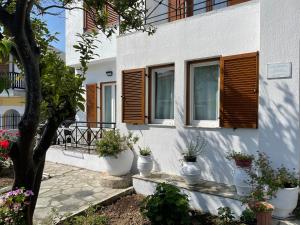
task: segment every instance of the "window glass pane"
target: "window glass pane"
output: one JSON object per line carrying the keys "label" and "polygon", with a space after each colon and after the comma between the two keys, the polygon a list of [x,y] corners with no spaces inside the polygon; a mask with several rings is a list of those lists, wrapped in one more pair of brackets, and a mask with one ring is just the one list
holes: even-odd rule
{"label": "window glass pane", "polygon": [[155,84],[156,88],[155,93],[155,119],[173,119],[174,117],[174,70],[167,70],[169,71],[161,72],[156,72],[155,75],[155,79],[156,83]]}
{"label": "window glass pane", "polygon": [[193,120],[217,120],[218,98],[218,89],[219,65],[211,65],[209,66],[203,66],[194,68],[194,92],[193,97],[194,101],[193,106]]}
{"label": "window glass pane", "polygon": [[214,4],[213,8],[214,10],[217,9],[223,8],[227,6],[227,0],[214,0]]}
{"label": "window glass pane", "polygon": [[112,122],[112,86],[105,86],[104,89],[104,122],[108,122],[108,123]]}
{"label": "window glass pane", "polygon": [[206,7],[207,3],[206,0],[194,0],[194,10],[193,15],[195,15],[206,12]]}

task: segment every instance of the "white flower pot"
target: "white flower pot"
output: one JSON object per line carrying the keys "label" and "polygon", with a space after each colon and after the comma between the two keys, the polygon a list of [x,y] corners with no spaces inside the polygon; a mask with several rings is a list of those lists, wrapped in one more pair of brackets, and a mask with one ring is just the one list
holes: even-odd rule
{"label": "white flower pot", "polygon": [[183,166],[180,171],[180,173],[183,178],[188,185],[194,185],[199,183],[200,177],[200,170],[197,166],[197,163],[195,162],[185,162],[184,161]]}
{"label": "white flower pot", "polygon": [[237,194],[240,196],[248,196],[251,192],[251,187],[249,183],[250,179],[250,178],[247,172],[247,169],[245,168],[236,167],[234,171],[234,175],[233,176],[234,180],[234,184],[236,188]]}
{"label": "white flower pot", "polygon": [[272,198],[270,201],[270,203],[274,206],[273,217],[279,218],[282,219],[289,217],[295,208],[296,208],[298,199],[298,195],[299,187],[294,187],[296,188],[289,188],[279,189],[276,194],[276,197]]}
{"label": "white flower pot", "polygon": [[139,171],[141,176],[146,177],[150,176],[153,166],[153,161],[151,156],[139,156],[138,159],[137,163],[137,167]]}
{"label": "white flower pot", "polygon": [[106,171],[109,175],[116,176],[120,176],[128,174],[130,171],[132,166],[134,155],[132,151],[130,150],[124,150],[117,155],[117,157],[111,156],[102,157],[104,162],[104,164]]}

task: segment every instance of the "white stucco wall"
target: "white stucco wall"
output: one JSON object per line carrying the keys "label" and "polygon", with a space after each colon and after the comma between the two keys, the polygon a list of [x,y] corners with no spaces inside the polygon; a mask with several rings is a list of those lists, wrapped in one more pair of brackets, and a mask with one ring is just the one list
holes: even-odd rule
{"label": "white stucco wall", "polygon": [[[300,144],[299,113],[299,51],[300,29],[299,23],[300,19],[300,5],[299,0],[291,0],[287,1],[279,0],[261,0],[261,41],[260,64],[260,105],[259,112],[260,116],[259,141],[259,149],[268,153],[276,166],[284,165],[299,170],[299,148]],[[292,78],[280,79],[267,79],[267,64],[278,63],[289,63],[292,62]]]}
{"label": "white stucco wall", "polygon": [[[76,10],[66,11],[66,18],[65,22],[66,24],[65,28],[66,40],[65,46],[66,52],[66,64],[71,66],[79,64],[79,58],[80,54],[74,51],[73,45],[80,39],[75,35],[83,32],[83,11],[79,9]],[[99,47],[94,52],[100,56],[95,56],[94,62],[99,60],[112,58],[116,56],[116,35],[114,35],[108,39],[103,33],[99,34],[98,42],[94,43]],[[81,7],[83,1],[78,2],[80,3],[76,3],[77,6]]]}
{"label": "white stucco wall", "polygon": [[[121,91],[121,70],[132,69],[168,63],[175,63],[175,127],[165,127],[152,125],[134,126],[121,123],[121,110],[118,110],[117,123],[122,132],[133,131],[140,136],[140,146],[150,146],[153,153],[156,170],[174,174],[179,174],[181,155],[180,151],[186,147],[188,141],[194,136],[200,134],[208,139],[208,145],[204,154],[199,157],[198,163],[201,169],[201,175],[203,179],[232,184],[232,166],[225,158],[226,151],[233,149],[240,150],[244,152],[255,153],[258,149],[258,129],[231,129],[217,128],[213,129],[189,127],[184,127],[185,113],[185,65],[188,60],[198,59],[223,55],[230,55],[258,51],[260,47],[260,7],[259,2],[254,0],[243,4],[176,21],[158,26],[157,32],[152,36],[140,32],[123,36],[117,38],[117,88]],[[118,106],[121,107],[121,98],[118,94]]]}
{"label": "white stucco wall", "polygon": [[[103,82],[111,82],[116,81],[116,63],[115,59],[112,59],[108,60],[101,60],[101,63],[98,62],[94,64],[89,65],[89,67],[88,71],[86,75],[86,79],[83,84],[84,88],[86,87],[86,84],[90,84],[97,83],[97,85],[100,89],[100,83]],[[86,112],[79,111],[77,114],[80,121],[86,121]],[[100,107],[100,92],[98,88],[97,103],[98,107]],[[106,73],[108,71],[112,71],[114,75],[110,76],[107,76]],[[97,116],[99,122],[100,120],[100,111],[98,108],[98,114]],[[86,95],[84,95],[84,98],[86,98]]]}

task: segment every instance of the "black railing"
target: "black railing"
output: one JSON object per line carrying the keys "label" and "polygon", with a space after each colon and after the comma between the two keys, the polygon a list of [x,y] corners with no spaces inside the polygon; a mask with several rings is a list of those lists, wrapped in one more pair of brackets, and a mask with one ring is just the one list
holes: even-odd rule
{"label": "black railing", "polygon": [[14,89],[25,89],[25,85],[24,76],[19,73],[13,72],[10,72],[6,73],[0,73],[0,82],[4,82],[6,87],[8,87]]}
{"label": "black railing", "polygon": [[7,113],[9,114],[0,115],[0,129],[9,130],[10,130],[18,129],[18,123],[20,122],[21,118],[21,116],[17,114],[11,113],[13,114]]}
{"label": "black railing", "polygon": [[96,141],[102,138],[103,132],[105,130],[116,130],[116,123],[89,122],[80,121],[76,121],[71,123],[65,122],[58,128],[56,136],[53,141],[53,145],[57,145],[64,146],[66,150],[67,147],[78,148],[82,148],[87,149],[88,153],[96,147]]}
{"label": "black railing", "polygon": [[[192,3],[196,1],[186,0],[180,1],[176,1],[177,5],[170,5],[167,0],[153,0],[157,5],[155,6],[146,13],[145,23],[148,25],[154,25],[162,23],[184,18],[203,13],[217,9],[226,7],[230,5],[231,0],[218,0],[220,1],[212,0],[202,0],[198,1],[194,4]],[[164,11],[161,13],[156,13],[159,11]]]}

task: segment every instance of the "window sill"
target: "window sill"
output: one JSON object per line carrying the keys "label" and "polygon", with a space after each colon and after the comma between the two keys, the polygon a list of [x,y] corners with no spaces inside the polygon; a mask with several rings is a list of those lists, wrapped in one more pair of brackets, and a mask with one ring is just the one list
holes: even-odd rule
{"label": "window sill", "polygon": [[176,126],[175,125],[167,124],[155,124],[151,123],[153,124],[146,124],[150,127],[154,127],[165,128],[176,128]]}
{"label": "window sill", "polygon": [[217,126],[206,126],[192,125],[186,125],[183,127],[188,128],[194,128],[209,129],[220,129],[223,127]]}

